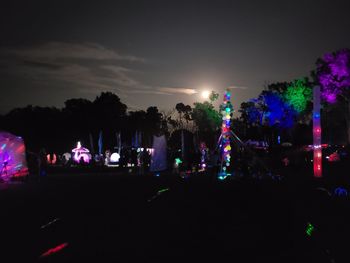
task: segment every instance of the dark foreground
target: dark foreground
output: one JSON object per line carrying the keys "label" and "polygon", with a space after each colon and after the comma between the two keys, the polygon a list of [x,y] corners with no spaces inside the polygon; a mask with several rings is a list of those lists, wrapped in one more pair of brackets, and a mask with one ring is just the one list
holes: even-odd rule
{"label": "dark foreground", "polygon": [[[103,174],[72,174],[51,176],[40,182],[30,182],[20,185],[1,186],[0,194],[1,208],[1,244],[0,262],[176,262],[333,262],[350,262],[348,243],[350,218],[348,214],[349,206],[348,197],[330,196],[323,190],[317,190],[318,182],[287,182],[235,180],[219,182],[209,177],[196,177],[185,179],[168,176],[161,177]],[[305,233],[308,222],[315,227],[310,237]],[[52,247],[59,251],[48,256],[39,257]]]}

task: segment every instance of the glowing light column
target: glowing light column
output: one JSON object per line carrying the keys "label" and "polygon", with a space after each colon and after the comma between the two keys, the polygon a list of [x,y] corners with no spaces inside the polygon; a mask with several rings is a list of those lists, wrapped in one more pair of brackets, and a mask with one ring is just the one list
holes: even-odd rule
{"label": "glowing light column", "polygon": [[321,134],[320,103],[320,88],[321,87],[317,86],[313,88],[313,150],[314,154],[313,159],[313,163],[314,177],[322,177],[322,153],[321,138]]}
{"label": "glowing light column", "polygon": [[222,157],[221,166],[221,170],[219,174],[218,178],[222,180],[226,178],[227,176],[231,175],[228,171],[229,165],[230,167],[231,157],[231,146],[230,142],[231,134],[231,120],[233,112],[233,107],[230,101],[231,95],[229,91],[227,90],[224,95],[224,100],[223,104],[221,104],[220,108],[223,118],[222,116],[223,123],[222,121],[221,134],[221,144],[220,142],[221,148]]}

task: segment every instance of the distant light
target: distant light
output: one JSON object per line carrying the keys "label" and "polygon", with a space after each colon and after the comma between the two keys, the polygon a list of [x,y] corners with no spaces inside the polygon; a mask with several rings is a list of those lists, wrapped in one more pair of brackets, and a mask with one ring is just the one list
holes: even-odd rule
{"label": "distant light", "polygon": [[178,165],[182,163],[182,160],[179,158],[175,158],[175,163]]}
{"label": "distant light", "polygon": [[211,92],[207,90],[203,90],[205,91],[202,91],[201,96],[202,94],[202,98],[207,99],[209,99],[210,93]]}
{"label": "distant light", "polygon": [[119,162],[120,157],[119,153],[115,152],[116,153],[112,153],[112,155],[110,157],[110,161],[113,162]]}
{"label": "distant light", "polygon": [[306,228],[306,234],[309,236],[311,236],[315,229],[315,227],[310,223],[309,222]]}

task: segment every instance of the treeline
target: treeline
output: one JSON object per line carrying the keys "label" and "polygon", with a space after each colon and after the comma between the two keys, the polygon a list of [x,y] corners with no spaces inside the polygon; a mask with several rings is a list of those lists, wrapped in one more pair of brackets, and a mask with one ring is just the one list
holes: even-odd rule
{"label": "treeline", "polygon": [[[131,146],[135,132],[142,135],[142,147],[148,147],[152,146],[152,135],[166,134],[170,146],[176,149],[181,146],[181,130],[186,130],[186,140],[192,142],[186,145],[191,148],[198,146],[199,141],[205,141],[210,148],[216,147],[216,143],[220,133],[222,115],[214,106],[214,101],[221,98],[218,93],[212,92],[208,100],[204,102],[195,102],[192,106],[181,103],[177,103],[172,111],[166,113],[153,106],[144,110],[128,111],[126,106],[115,93],[103,92],[92,101],[85,99],[68,99],[63,108],[30,106],[15,109],[0,118],[1,129],[11,132],[24,138],[28,149],[36,151],[43,147],[50,152],[54,151],[61,152],[70,151],[75,145],[78,140],[88,147],[93,143],[96,152],[99,135],[102,131],[104,147],[110,149],[117,144],[117,134],[121,134],[123,146]],[[289,82],[281,82],[268,84],[257,97],[242,103],[238,111],[241,115],[233,120],[231,129],[243,140],[256,140],[265,141],[272,145],[287,142],[297,145],[312,144],[312,98],[313,88],[317,85],[321,86],[322,100],[321,120],[323,143],[340,144],[350,143],[350,50],[343,49],[324,56],[316,61],[316,69],[308,76]]]}
{"label": "treeline", "polygon": [[119,97],[115,94],[108,92],[103,92],[92,101],[85,99],[70,99],[65,102],[65,106],[61,109],[53,107],[47,107],[29,106],[22,108],[17,108],[11,111],[7,114],[1,117],[2,129],[23,137],[29,150],[34,151],[44,148],[49,152],[64,152],[69,151],[75,146],[77,141],[82,141],[83,144],[90,148],[90,136],[93,138],[94,148],[97,149],[97,144],[100,132],[102,132],[103,144],[110,146],[116,145],[117,137],[117,133],[121,133],[123,137],[122,140],[126,143],[131,143],[132,137],[136,131],[143,132],[144,145],[151,145],[151,135],[162,132],[167,133],[167,127],[164,123],[163,116],[156,107],[150,107],[145,111],[142,110],[127,112],[127,106],[121,102]]}

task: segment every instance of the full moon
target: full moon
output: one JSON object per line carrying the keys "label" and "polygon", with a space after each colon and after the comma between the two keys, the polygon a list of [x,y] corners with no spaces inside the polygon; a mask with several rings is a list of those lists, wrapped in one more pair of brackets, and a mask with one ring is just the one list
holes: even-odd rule
{"label": "full moon", "polygon": [[210,93],[210,91],[206,90],[204,90],[204,92],[203,90],[201,94],[202,98],[207,99],[209,99]]}

